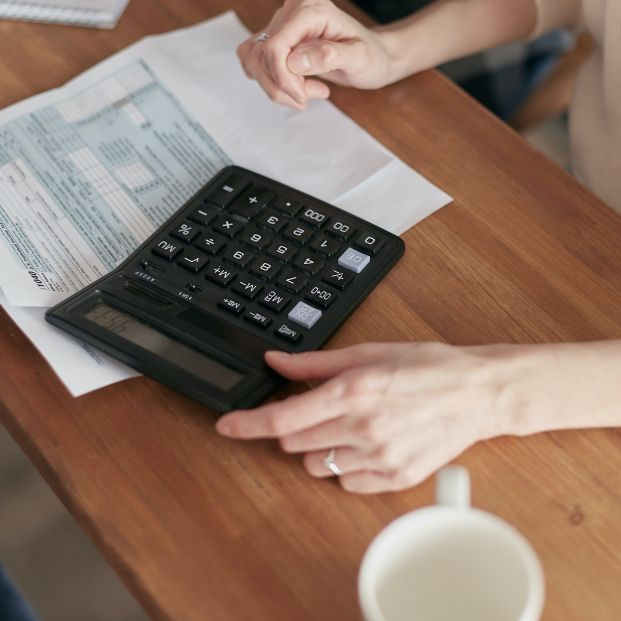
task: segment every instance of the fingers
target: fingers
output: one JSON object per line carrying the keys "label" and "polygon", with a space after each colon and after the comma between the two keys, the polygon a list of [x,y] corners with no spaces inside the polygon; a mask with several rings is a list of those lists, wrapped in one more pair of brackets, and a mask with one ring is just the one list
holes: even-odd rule
{"label": "fingers", "polygon": [[265,358],[267,364],[280,374],[289,379],[297,381],[319,379],[328,379],[351,368],[363,366],[390,354],[390,351],[399,345],[369,343],[340,349],[306,352],[298,354],[290,354],[279,351],[266,351]]}
{"label": "fingers", "polygon": [[366,59],[365,48],[361,41],[357,40],[340,42],[324,41],[319,40],[300,45],[291,52],[287,59],[287,67],[291,73],[303,76],[328,74],[335,71],[339,71],[349,74],[355,74],[361,72],[365,67]]}
{"label": "fingers", "polygon": [[334,462],[343,473],[344,475],[368,470],[372,470],[377,467],[377,461],[376,456],[372,452],[359,448],[335,445],[334,443],[329,443],[321,449],[309,452],[304,457],[304,467],[311,476],[321,478],[330,477],[335,476],[326,465],[325,461],[330,450],[336,446],[334,458]]}
{"label": "fingers", "polygon": [[252,410],[240,410],[232,412],[220,418],[216,425],[217,431],[227,437],[246,439],[269,438],[283,437],[301,431],[342,415],[338,385],[333,382],[327,382],[319,387],[305,393],[287,398],[283,401],[271,403]]}

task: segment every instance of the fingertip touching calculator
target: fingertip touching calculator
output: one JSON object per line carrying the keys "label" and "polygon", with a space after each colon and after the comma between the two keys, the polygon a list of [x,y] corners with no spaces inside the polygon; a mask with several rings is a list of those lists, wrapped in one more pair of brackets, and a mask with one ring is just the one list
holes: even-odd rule
{"label": "fingertip touching calculator", "polygon": [[271,348],[295,352],[319,349],[403,255],[404,245],[399,237],[340,209],[280,183],[239,167],[226,167],[160,227],[116,269],[47,311],[46,320],[100,349],[132,367],[183,392],[219,412],[256,405],[278,387],[283,379],[264,363],[263,353]]}

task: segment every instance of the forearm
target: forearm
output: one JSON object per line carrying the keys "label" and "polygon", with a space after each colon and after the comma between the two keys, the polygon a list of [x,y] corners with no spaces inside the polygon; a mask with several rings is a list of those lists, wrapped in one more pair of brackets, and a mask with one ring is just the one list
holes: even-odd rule
{"label": "forearm", "polygon": [[507,419],[499,423],[504,433],[523,435],[548,430],[605,427],[621,427],[621,340],[597,342],[523,346],[509,354],[504,368],[510,380],[498,396],[497,411],[511,412]]}
{"label": "forearm", "polygon": [[375,29],[393,61],[392,82],[444,62],[512,41],[526,38],[534,30],[537,16],[534,0],[438,0],[407,18]]}

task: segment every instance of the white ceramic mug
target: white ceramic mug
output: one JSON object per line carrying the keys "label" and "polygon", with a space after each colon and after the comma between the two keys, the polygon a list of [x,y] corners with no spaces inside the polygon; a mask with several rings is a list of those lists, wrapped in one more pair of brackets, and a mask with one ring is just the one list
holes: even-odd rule
{"label": "white ceramic mug", "polygon": [[496,516],[470,506],[470,484],[467,470],[460,467],[448,467],[439,472],[436,480],[437,504],[402,516],[382,530],[367,550],[361,566],[358,585],[360,605],[366,621],[537,621],[540,617],[544,602],[544,576],[538,557],[529,543],[517,530]]}

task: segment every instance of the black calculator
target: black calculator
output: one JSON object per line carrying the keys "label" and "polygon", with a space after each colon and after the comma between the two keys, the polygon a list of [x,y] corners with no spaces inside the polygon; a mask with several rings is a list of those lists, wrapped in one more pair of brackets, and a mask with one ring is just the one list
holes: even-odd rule
{"label": "black calculator", "polygon": [[402,256],[405,246],[399,237],[340,209],[280,183],[239,167],[231,166],[224,169],[182,207],[116,269],[46,312],[46,320],[104,351],[132,367],[187,394],[219,412],[257,405],[284,381],[264,363],[263,353],[271,348],[297,352],[320,348]]}

